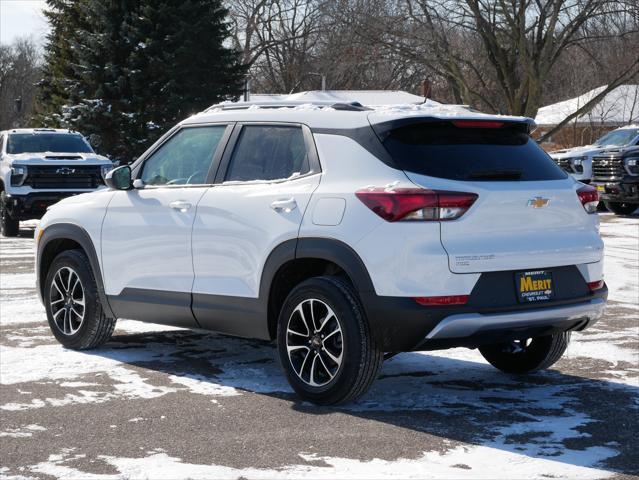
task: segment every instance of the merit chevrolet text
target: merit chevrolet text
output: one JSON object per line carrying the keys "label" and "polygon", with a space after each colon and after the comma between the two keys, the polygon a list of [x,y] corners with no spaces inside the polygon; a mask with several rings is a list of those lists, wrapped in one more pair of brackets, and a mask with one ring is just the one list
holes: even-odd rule
{"label": "merit chevrolet text", "polygon": [[571,332],[582,330],[602,317],[607,292],[602,273],[603,244],[598,232],[597,190],[570,178],[528,136],[534,123],[527,118],[483,115],[457,106],[428,106],[365,108],[358,104],[301,103],[221,104],[181,122],[131,165],[112,170],[105,179],[109,189],[65,199],[48,210],[36,232],[38,288],[54,335],[68,349],[94,349],[110,339],[117,317],[209,330],[240,336],[277,341],[282,367],[296,393],[313,402],[326,405],[352,400],[368,391],[385,357],[400,352],[458,347],[477,348],[492,366],[509,373],[524,374],[549,367],[564,354]]}

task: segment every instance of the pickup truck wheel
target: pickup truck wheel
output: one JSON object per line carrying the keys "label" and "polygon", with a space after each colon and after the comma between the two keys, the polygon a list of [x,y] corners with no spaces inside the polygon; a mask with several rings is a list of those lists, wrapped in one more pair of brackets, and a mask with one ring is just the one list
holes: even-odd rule
{"label": "pickup truck wheel", "polygon": [[293,389],[302,397],[316,404],[327,405],[348,402],[365,393],[376,378],[384,357],[374,339],[357,295],[350,284],[337,277],[325,276],[306,280],[293,289],[285,301],[280,313],[278,324],[278,348],[282,366]]}
{"label": "pickup truck wheel", "polygon": [[19,235],[19,221],[12,218],[5,206],[4,200],[0,198],[0,229],[3,236],[8,237],[15,237]]}
{"label": "pickup truck wheel", "polygon": [[629,215],[633,213],[639,206],[639,205],[630,203],[622,202],[604,202],[607,209],[612,212],[618,215]]}
{"label": "pickup truck wheel", "polygon": [[54,259],[45,280],[43,296],[50,329],[58,341],[67,348],[78,350],[95,348],[105,343],[111,336],[115,327],[116,319],[108,318],[104,313],[97,290],[96,282],[88,258],[82,250],[70,250],[61,253]]}
{"label": "pickup truck wheel", "polygon": [[548,368],[560,359],[569,344],[570,332],[562,332],[556,334],[528,339],[481,347],[480,352],[487,361],[496,368],[506,373],[521,374],[530,373]]}

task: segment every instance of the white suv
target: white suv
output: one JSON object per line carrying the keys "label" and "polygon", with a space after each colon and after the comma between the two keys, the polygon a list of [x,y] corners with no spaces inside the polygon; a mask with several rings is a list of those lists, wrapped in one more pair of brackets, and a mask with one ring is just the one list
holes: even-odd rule
{"label": "white suv", "polygon": [[375,378],[384,358],[398,352],[458,347],[478,348],[491,364],[506,372],[525,373],[549,367],[562,356],[572,331],[585,329],[601,316],[608,291],[602,279],[603,244],[598,232],[597,191],[570,178],[530,139],[531,119],[482,115],[457,107],[413,107],[372,110],[356,105],[222,105],[187,119],[170,131],[132,165],[118,168],[107,174],[108,190],[66,199],[47,211],[36,233],[38,287],[54,335],[66,348],[95,348],[110,339],[117,317],[211,330],[228,334],[277,341],[282,366],[294,390],[317,404],[345,402],[365,393]]}

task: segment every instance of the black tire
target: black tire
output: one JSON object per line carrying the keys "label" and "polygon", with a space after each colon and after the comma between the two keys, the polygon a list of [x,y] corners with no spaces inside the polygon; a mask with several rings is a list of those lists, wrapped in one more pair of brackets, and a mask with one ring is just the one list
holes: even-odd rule
{"label": "black tire", "polygon": [[611,212],[617,215],[631,215],[639,206],[639,205],[633,203],[621,202],[604,202],[607,209]]}
{"label": "black tire", "polygon": [[570,332],[562,332],[556,334],[529,339],[525,341],[512,342],[480,347],[480,351],[484,358],[494,367],[506,373],[519,374],[530,373],[548,368],[558,361],[564,353],[570,341]]}
{"label": "black tire", "polygon": [[0,230],[2,235],[6,237],[15,237],[19,235],[19,221],[13,218],[5,207],[4,199],[0,199]]}
{"label": "black tire", "polygon": [[[115,328],[116,319],[107,317],[103,310],[97,290],[97,285],[88,258],[82,250],[69,250],[61,253],[53,260],[45,281],[43,295],[49,325],[52,332],[58,341],[67,348],[77,350],[92,349],[100,346],[109,340]],[[79,280],[79,287],[73,286],[71,290],[71,297],[75,297],[75,303],[59,299],[64,297],[65,285],[69,277],[74,281],[77,276]],[[60,305],[72,305],[78,312],[82,313],[82,319],[76,314],[72,314],[70,310],[60,313],[61,309],[68,308]],[[82,311],[80,302],[79,291],[82,295],[84,306]],[[72,271],[76,277],[67,276]],[[56,279],[57,274],[61,275]]]}
{"label": "black tire", "polygon": [[[298,395],[316,404],[329,405],[352,401],[366,392],[370,387],[376,378],[383,360],[383,352],[378,348],[356,292],[349,283],[337,277],[325,276],[306,280],[294,288],[286,299],[280,313],[278,323],[278,347],[281,363],[289,382]],[[309,367],[302,364],[298,370],[303,373],[300,378],[294,366],[294,357],[289,358],[288,348],[289,342],[307,343],[305,336],[288,333],[289,322],[302,321],[295,308],[304,304],[310,317],[308,307],[313,306],[317,315],[321,315],[323,310],[330,308],[335,315],[318,331],[327,333],[326,340],[315,339],[316,343],[321,342],[321,347],[313,343],[306,354],[301,346],[301,354],[304,361],[312,355],[319,358],[315,377],[327,383],[320,386],[312,386]],[[331,352],[341,360],[338,365],[327,355]],[[329,367],[324,369],[323,376],[319,366],[321,362]],[[332,329],[333,333],[339,329],[338,333],[331,336],[329,331],[324,329]],[[330,318],[327,311],[323,319]],[[331,379],[329,369],[334,371]],[[313,319],[317,324],[322,320]],[[303,379],[307,373],[309,380]],[[318,333],[313,337],[320,337]]]}

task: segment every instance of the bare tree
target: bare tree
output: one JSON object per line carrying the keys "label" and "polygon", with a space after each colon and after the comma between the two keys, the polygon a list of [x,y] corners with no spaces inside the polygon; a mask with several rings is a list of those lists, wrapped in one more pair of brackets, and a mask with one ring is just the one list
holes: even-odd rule
{"label": "bare tree", "polygon": [[26,38],[15,40],[11,45],[0,45],[0,130],[23,125],[31,116],[33,109],[36,90],[36,83],[38,79],[40,66],[40,56],[34,40]]}
{"label": "bare tree", "polygon": [[[626,46],[621,51],[626,53],[624,59],[606,71],[606,84],[614,85],[626,81],[639,71],[636,48],[639,43],[637,23],[637,1],[630,0],[371,0],[384,14],[384,18],[372,17],[370,21],[361,23],[357,31],[371,43],[378,43],[424,67],[448,87],[455,102],[471,104],[495,111],[534,117],[544,98],[544,93],[555,66],[568,49],[580,49],[590,52],[597,42],[613,39]],[[361,9],[362,2],[354,0],[350,4]]]}

